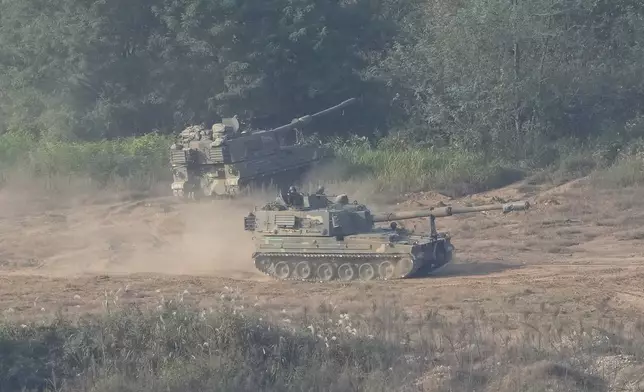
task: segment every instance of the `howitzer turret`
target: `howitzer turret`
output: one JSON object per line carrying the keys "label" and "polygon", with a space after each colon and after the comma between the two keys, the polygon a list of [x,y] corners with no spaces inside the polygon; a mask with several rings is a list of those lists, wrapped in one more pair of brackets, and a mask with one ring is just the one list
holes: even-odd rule
{"label": "howitzer turret", "polygon": [[318,145],[307,145],[298,141],[294,144],[290,144],[286,141],[285,132],[303,126],[320,117],[340,110],[356,102],[354,97],[337,105],[316,113],[297,118],[286,124],[272,129],[256,131],[240,131],[240,126],[236,117],[222,119],[221,123],[214,124],[210,129],[198,126],[192,126],[181,132],[178,139],[171,147],[171,161],[174,179],[172,189],[175,196],[182,197],[197,198],[201,196],[214,197],[222,197],[235,196],[245,187],[252,184],[263,185],[273,183],[281,187],[285,186],[295,181],[315,164],[330,156],[330,151]]}
{"label": "howitzer turret", "polygon": [[[252,212],[244,220],[245,229],[255,233],[256,248],[253,257],[259,270],[278,279],[329,280],[362,280],[404,278],[431,273],[451,261],[453,250],[449,234],[436,232],[435,218],[475,212],[499,210],[505,212],[527,210],[530,205],[526,202],[520,202],[472,207],[443,207],[414,211],[381,213],[373,214],[364,204],[349,203],[346,194],[333,198],[320,193],[309,195],[294,192],[281,196],[278,200]],[[418,235],[397,227],[395,221],[387,228],[377,228],[375,223],[426,217],[430,219],[430,231],[428,235]]]}

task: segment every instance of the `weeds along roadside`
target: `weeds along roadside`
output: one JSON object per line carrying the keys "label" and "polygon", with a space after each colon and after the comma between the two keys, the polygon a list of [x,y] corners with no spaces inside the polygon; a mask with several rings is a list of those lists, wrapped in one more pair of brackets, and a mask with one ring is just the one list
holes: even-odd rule
{"label": "weeds along roadside", "polygon": [[350,314],[331,303],[320,303],[317,307],[293,316],[241,307],[242,293],[225,287],[220,306],[203,310],[189,304],[190,293],[185,292],[170,300],[159,298],[157,309],[145,310],[120,306],[118,298],[105,297],[103,314],[72,320],[60,315],[52,320],[24,324],[6,319],[0,327],[0,346],[4,349],[0,361],[0,386],[2,390],[39,389],[78,391],[113,391],[191,390],[338,390],[390,391],[395,390],[484,390],[505,391],[528,390],[558,386],[558,390],[604,390],[608,385],[626,387],[644,364],[644,322],[624,323],[617,320],[573,320],[546,304],[542,304],[541,311],[523,315],[487,314],[482,309],[472,308],[456,319],[443,318],[437,310],[414,316],[392,301],[374,302],[370,310],[361,314]]}
{"label": "weeds along roadside", "polygon": [[[535,157],[530,161],[517,162],[499,157],[491,159],[482,154],[451,148],[406,148],[386,147],[385,142],[374,147],[367,141],[357,138],[342,142],[334,141],[329,143],[336,156],[332,171],[328,172],[317,181],[334,183],[359,182],[369,183],[370,191],[396,194],[425,190],[436,190],[455,197],[501,187],[523,179],[529,184],[560,183],[593,173],[595,185],[607,187],[636,185],[644,182],[641,142],[632,142],[618,154],[599,146],[591,148],[573,148],[562,144],[557,151],[549,153],[549,158]],[[138,137],[92,142],[62,142],[40,141],[30,136],[16,133],[6,133],[0,136],[0,184],[35,181],[50,192],[68,188],[71,184],[97,188],[125,189],[143,192],[161,188],[161,184],[167,184],[171,179],[168,161],[168,147],[171,143],[171,137],[153,133]]]}

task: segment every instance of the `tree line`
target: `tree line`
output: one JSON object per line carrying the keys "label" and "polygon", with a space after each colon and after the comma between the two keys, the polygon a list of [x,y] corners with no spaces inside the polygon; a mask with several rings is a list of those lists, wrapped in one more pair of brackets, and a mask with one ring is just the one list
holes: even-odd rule
{"label": "tree line", "polygon": [[605,140],[610,142],[636,138],[644,133],[640,113],[644,99],[644,3],[638,0],[153,0],[145,1],[115,0],[0,0],[0,132],[26,132],[46,139],[91,140],[143,134],[157,130],[168,134],[194,123],[210,123],[237,113],[245,127],[258,128],[274,126],[356,96],[361,104],[347,109],[340,120],[333,114],[312,128],[326,136],[356,134],[385,138],[389,145],[407,144],[453,146],[521,159],[548,154],[544,146],[563,140]]}

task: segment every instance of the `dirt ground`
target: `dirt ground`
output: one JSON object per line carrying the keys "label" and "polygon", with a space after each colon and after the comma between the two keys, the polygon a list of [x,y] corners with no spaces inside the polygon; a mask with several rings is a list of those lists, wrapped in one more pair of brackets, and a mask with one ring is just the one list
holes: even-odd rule
{"label": "dirt ground", "polygon": [[[243,217],[253,205],[251,201],[180,204],[165,198],[130,201],[96,201],[89,197],[53,201],[7,189],[0,191],[0,310],[8,317],[22,319],[51,316],[57,312],[76,315],[131,303],[154,308],[164,300],[184,301],[208,308],[223,300],[286,314],[297,313],[326,301],[352,312],[360,312],[380,301],[396,301],[414,315],[437,310],[448,316],[473,307],[483,308],[488,314],[503,314],[518,320],[527,313],[552,312],[578,318],[609,317],[627,319],[644,311],[644,251],[641,245],[644,234],[644,189],[595,190],[582,180],[554,188],[518,185],[457,200],[430,193],[409,195],[406,202],[390,207],[396,209],[416,209],[442,202],[457,204],[527,199],[532,203],[531,211],[506,214],[495,212],[456,216],[437,220],[439,230],[451,232],[457,253],[456,261],[431,277],[375,283],[331,284],[275,281],[255,271],[250,258],[252,251],[249,234],[243,231]],[[400,223],[425,228],[426,220]]]}

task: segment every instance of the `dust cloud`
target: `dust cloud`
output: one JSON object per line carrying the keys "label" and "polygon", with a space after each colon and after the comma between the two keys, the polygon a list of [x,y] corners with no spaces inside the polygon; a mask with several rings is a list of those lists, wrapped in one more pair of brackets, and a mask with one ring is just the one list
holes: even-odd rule
{"label": "dust cloud", "polygon": [[[197,204],[175,205],[176,210],[172,213],[154,213],[158,217],[154,224],[146,223],[149,228],[146,240],[132,252],[123,252],[128,256],[123,260],[116,260],[109,265],[109,271],[128,273],[147,272],[172,274],[207,275],[246,279],[265,276],[255,270],[251,257],[253,250],[252,234],[243,230],[243,218],[250,210],[233,201],[214,201]],[[147,208],[159,208],[146,204]],[[169,209],[166,204],[162,209]]]}
{"label": "dust cloud", "polygon": [[182,275],[206,275],[242,279],[265,279],[264,275],[255,270],[251,256],[253,251],[252,233],[243,230],[243,217],[254,207],[251,200],[231,201],[227,200],[195,203],[182,203],[170,197],[139,199],[126,198],[122,195],[97,195],[93,198],[86,194],[81,198],[59,197],[6,189],[0,190],[0,272],[6,275],[41,275],[65,277],[88,274],[123,274],[144,273]]}

